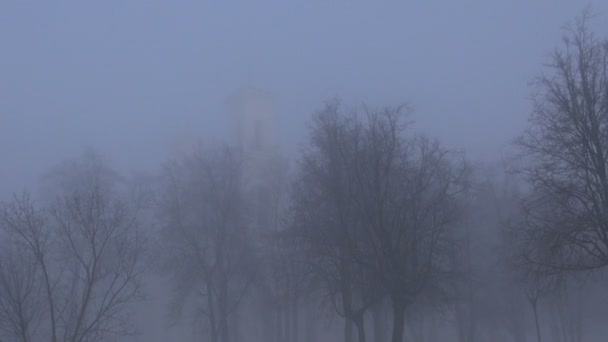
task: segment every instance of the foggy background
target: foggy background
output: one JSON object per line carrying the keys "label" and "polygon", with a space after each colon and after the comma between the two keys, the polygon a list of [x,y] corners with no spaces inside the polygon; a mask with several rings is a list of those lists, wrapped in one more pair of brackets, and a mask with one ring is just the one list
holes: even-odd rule
{"label": "foggy background", "polygon": [[[532,107],[530,82],[540,75],[554,48],[560,44],[564,25],[572,22],[589,3],[582,1],[555,0],[515,1],[452,0],[436,1],[163,1],[159,0],[53,1],[0,1],[0,202],[27,188],[36,194],[49,170],[59,162],[81,154],[84,148],[94,148],[122,173],[158,175],[162,164],[183,148],[201,140],[205,143],[232,141],[236,129],[226,101],[241,89],[263,89],[276,101],[274,128],[281,153],[291,161],[298,158],[314,113],[322,109],[326,100],[337,98],[350,107],[365,104],[374,107],[404,104],[411,106],[417,130],[437,138],[445,147],[464,152],[473,165],[497,163],[512,154],[514,139],[525,130]],[[144,333],[132,341],[168,340],[166,293],[170,292],[168,282],[155,274],[145,286],[154,296],[136,306],[135,323]],[[595,18],[590,23],[591,30],[603,38],[608,31],[608,2],[592,2]],[[186,318],[176,329],[191,332],[192,319]]]}
{"label": "foggy background", "polygon": [[[88,145],[98,149],[124,171],[154,169],[167,156],[170,146],[185,137],[220,138],[231,129],[226,118],[225,99],[242,86],[255,86],[273,93],[278,102],[277,127],[285,151],[296,150],[310,116],[326,99],[337,96],[346,103],[389,104],[410,103],[416,110],[414,117],[419,128],[429,131],[453,148],[465,149],[472,158],[496,158],[524,128],[530,107],[528,82],[537,75],[552,48],[560,41],[562,26],[571,21],[587,3],[567,0],[509,1],[256,1],[216,2],[210,1],[0,1],[0,153],[3,159],[0,169],[1,197],[35,183],[44,171],[55,162],[73,155]],[[608,4],[600,1],[593,4],[598,15],[608,14]],[[608,30],[607,20],[595,20],[592,24],[600,33]]]}

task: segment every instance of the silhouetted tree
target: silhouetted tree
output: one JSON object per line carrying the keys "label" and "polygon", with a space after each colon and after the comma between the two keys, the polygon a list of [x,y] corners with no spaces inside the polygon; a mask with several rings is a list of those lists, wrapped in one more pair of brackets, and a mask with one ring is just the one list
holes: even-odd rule
{"label": "silhouetted tree", "polygon": [[63,332],[62,340],[71,342],[84,341],[99,341],[113,335],[127,335],[135,332],[130,325],[131,305],[143,299],[141,284],[144,268],[144,256],[145,240],[141,232],[140,222],[141,214],[146,202],[133,191],[129,184],[107,165],[97,153],[89,152],[82,158],[66,162],[54,170],[51,179],[58,186],[54,201],[49,210],[49,221],[52,226],[59,250],[57,256],[64,266],[61,286],[56,288],[60,308],[57,315]]}
{"label": "silhouetted tree", "polygon": [[311,130],[311,141],[308,149],[304,151],[293,190],[293,224],[291,236],[303,254],[309,275],[338,314],[345,318],[345,341],[349,342],[352,338],[352,323],[356,326],[359,341],[365,341],[364,313],[379,297],[375,292],[370,271],[360,263],[361,252],[357,251],[363,239],[360,221],[353,200],[355,189],[354,174],[355,150],[362,127],[353,117],[347,117],[340,112],[337,102],[330,102],[321,112],[316,115]]}
{"label": "silhouetted tree", "polygon": [[167,164],[164,174],[165,190],[162,195],[159,207],[159,218],[162,224],[166,270],[171,276],[174,284],[174,309],[180,311],[186,302],[196,303],[195,310],[206,317],[211,341],[230,341],[230,317],[238,308],[256,276],[256,259],[251,238],[249,214],[250,207],[245,193],[243,167],[244,160],[239,152],[229,147],[224,147],[216,149],[197,150],[182,159]]}
{"label": "silhouetted tree", "polygon": [[[20,316],[29,316],[29,320],[42,317],[38,316],[31,316],[25,314],[26,311],[40,311],[48,315],[49,331],[48,330],[49,339],[53,342],[57,341],[58,320],[56,290],[56,286],[59,280],[60,272],[56,272],[57,268],[54,254],[58,250],[52,243],[53,236],[43,212],[35,207],[33,202],[28,194],[24,193],[20,196],[15,196],[10,203],[4,204],[0,218],[0,223],[7,252],[12,254],[3,256],[4,272],[8,273],[13,271],[15,267],[23,268],[25,278],[19,280],[24,281],[34,289],[37,285],[28,282],[40,282],[44,294],[40,303],[32,297],[25,300],[24,296],[31,297],[34,293],[20,293],[23,289],[9,289],[18,286],[22,286],[21,281],[4,283],[6,293],[13,291],[19,293],[16,297],[21,297],[23,307],[18,310],[12,308],[5,310],[6,320],[21,321],[19,335],[24,336],[31,336],[32,323],[25,324],[25,318]],[[35,305],[42,305],[38,308],[28,308],[27,305]],[[11,250],[19,251],[18,254],[10,253]],[[34,265],[30,264],[30,260],[34,262]],[[34,275],[28,274],[35,271]]]}
{"label": "silhouetted tree", "polygon": [[38,265],[33,257],[18,246],[10,244],[10,240],[2,245],[0,252],[0,336],[12,341],[29,342],[36,337],[37,329],[45,312],[41,284],[39,278]]}
{"label": "silhouetted tree", "polygon": [[531,194],[526,201],[526,227],[530,241],[535,244],[528,250],[535,251],[535,255],[529,255],[528,262],[542,267],[545,273],[596,269],[608,265],[608,41],[591,33],[588,26],[589,15],[587,11],[565,35],[563,48],[555,50],[551,58],[547,72],[538,79],[538,93],[534,100],[534,109],[530,118],[530,127],[525,135],[518,141],[527,158],[525,172],[532,188]]}
{"label": "silhouetted tree", "polygon": [[[144,241],[139,231],[139,215],[142,203],[139,198],[134,197],[113,171],[94,153],[87,153],[83,158],[67,162],[56,168],[49,179],[52,185],[48,194],[54,198],[46,209],[38,209],[28,195],[17,197],[4,207],[0,221],[0,226],[7,237],[6,242],[20,251],[3,260],[3,266],[10,268],[21,267],[24,272],[7,273],[3,285],[13,289],[11,296],[25,306],[17,310],[13,309],[13,319],[21,321],[21,336],[32,336],[35,327],[48,323],[49,328],[46,333],[51,341],[99,341],[112,336],[126,335],[132,332],[129,317],[130,304],[142,299],[140,284],[144,266],[143,261]],[[40,317],[39,312],[45,313],[41,321],[25,324],[27,316],[31,320]]]}
{"label": "silhouetted tree", "polygon": [[450,230],[461,217],[463,206],[460,196],[467,187],[467,167],[437,143],[424,137],[410,137],[406,135],[407,122],[403,121],[406,107],[388,108],[379,111],[366,109],[361,113],[350,115],[342,114],[337,103],[330,103],[315,119],[312,128],[310,149],[305,152],[295,193],[297,229],[295,233],[308,248],[311,272],[321,279],[338,312],[357,326],[360,340],[365,339],[363,316],[366,310],[387,294],[393,306],[393,327],[392,342],[402,342],[406,307],[424,297],[438,299],[446,294],[446,281],[452,277],[448,264],[449,252],[453,245],[453,238]]}

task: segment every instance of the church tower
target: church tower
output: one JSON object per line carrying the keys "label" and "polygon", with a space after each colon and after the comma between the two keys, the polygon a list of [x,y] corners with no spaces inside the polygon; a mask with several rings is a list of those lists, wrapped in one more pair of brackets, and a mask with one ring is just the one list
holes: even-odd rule
{"label": "church tower", "polygon": [[271,94],[262,90],[255,88],[243,88],[228,98],[227,105],[232,117],[235,137],[238,146],[242,151],[250,156],[262,155],[274,152],[276,148],[276,140],[274,123],[276,107],[274,98]]}
{"label": "church tower", "polygon": [[272,198],[280,196],[279,190],[282,180],[286,175],[287,166],[285,160],[281,157],[275,133],[275,119],[276,107],[275,100],[270,93],[256,88],[243,88],[228,98],[227,104],[233,123],[234,140],[243,155],[245,163],[244,181],[257,204],[255,210],[255,229],[258,233],[269,232],[277,223],[270,223],[273,210],[269,204]]}
{"label": "church tower", "polygon": [[[245,171],[243,175],[247,194],[252,198],[252,205],[250,209],[250,224],[249,229],[252,244],[259,251],[265,253],[268,247],[268,234],[275,232],[280,221],[278,216],[280,200],[283,194],[282,181],[286,169],[280,155],[275,130],[275,123],[276,105],[274,97],[268,92],[254,88],[242,88],[227,99],[227,104],[234,135],[234,141],[243,155],[245,162]],[[233,334],[238,336],[241,329],[255,340],[270,340],[260,328],[268,325],[269,316],[265,317],[257,315],[258,319],[249,319],[243,320],[237,315],[232,315],[236,326],[240,327]],[[269,292],[267,282],[269,278],[265,278],[263,282],[257,282],[255,291],[259,291],[255,297],[247,298],[243,308],[245,317],[256,317],[256,313],[261,307],[267,310],[266,303],[272,301],[266,297]],[[234,340],[243,340],[237,336]],[[271,274],[269,270],[262,271]]]}

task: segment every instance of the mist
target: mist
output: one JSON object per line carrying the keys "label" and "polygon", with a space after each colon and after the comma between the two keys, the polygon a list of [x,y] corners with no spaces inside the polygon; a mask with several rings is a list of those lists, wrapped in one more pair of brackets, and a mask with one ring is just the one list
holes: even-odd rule
{"label": "mist", "polygon": [[269,342],[604,341],[608,333],[603,323],[607,305],[605,267],[608,263],[608,130],[608,3],[546,0],[489,2],[472,0],[412,2],[316,1],[22,1],[4,0],[0,4],[0,341],[156,341]]}

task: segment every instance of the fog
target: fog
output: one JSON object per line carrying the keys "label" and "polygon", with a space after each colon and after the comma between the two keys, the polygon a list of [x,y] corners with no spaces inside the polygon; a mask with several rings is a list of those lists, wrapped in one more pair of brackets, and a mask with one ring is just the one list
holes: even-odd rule
{"label": "fog", "polygon": [[[608,263],[608,192],[605,156],[608,152],[608,99],[607,64],[608,3],[558,0],[516,1],[158,1],[4,1],[0,1],[0,225],[3,252],[0,258],[0,298],[0,325],[0,341],[174,341],[251,342],[346,341],[373,341],[518,341],[604,341],[608,333],[602,323],[606,318],[605,267]],[[69,299],[66,293],[116,294],[115,283],[91,270],[103,263],[104,277],[120,269],[129,295],[107,309],[113,315],[98,327],[95,312],[103,312],[105,299]],[[98,244],[97,235],[79,226],[100,228],[117,260],[83,246]],[[422,247],[382,245],[381,240],[427,241],[419,230],[436,232]],[[429,263],[416,268],[409,264],[411,249],[432,251]],[[557,127],[592,127],[568,141]],[[387,168],[383,185],[371,181],[374,165]],[[228,260],[218,279],[206,259],[223,260]],[[198,301],[215,296],[214,315]],[[27,328],[16,328],[15,317],[33,323]],[[571,35],[574,48],[567,51],[562,36]],[[11,301],[22,295],[25,303],[17,311]],[[590,88],[578,71],[592,73]],[[580,84],[580,97],[565,90]],[[591,32],[597,40],[575,40]],[[596,119],[580,123],[581,112]],[[419,216],[433,212],[430,224]],[[570,75],[560,62],[577,69]],[[574,59],[560,59],[557,49]],[[44,245],[37,253],[31,240]],[[89,209],[102,215],[80,215]],[[385,256],[394,249],[397,261]]]}

